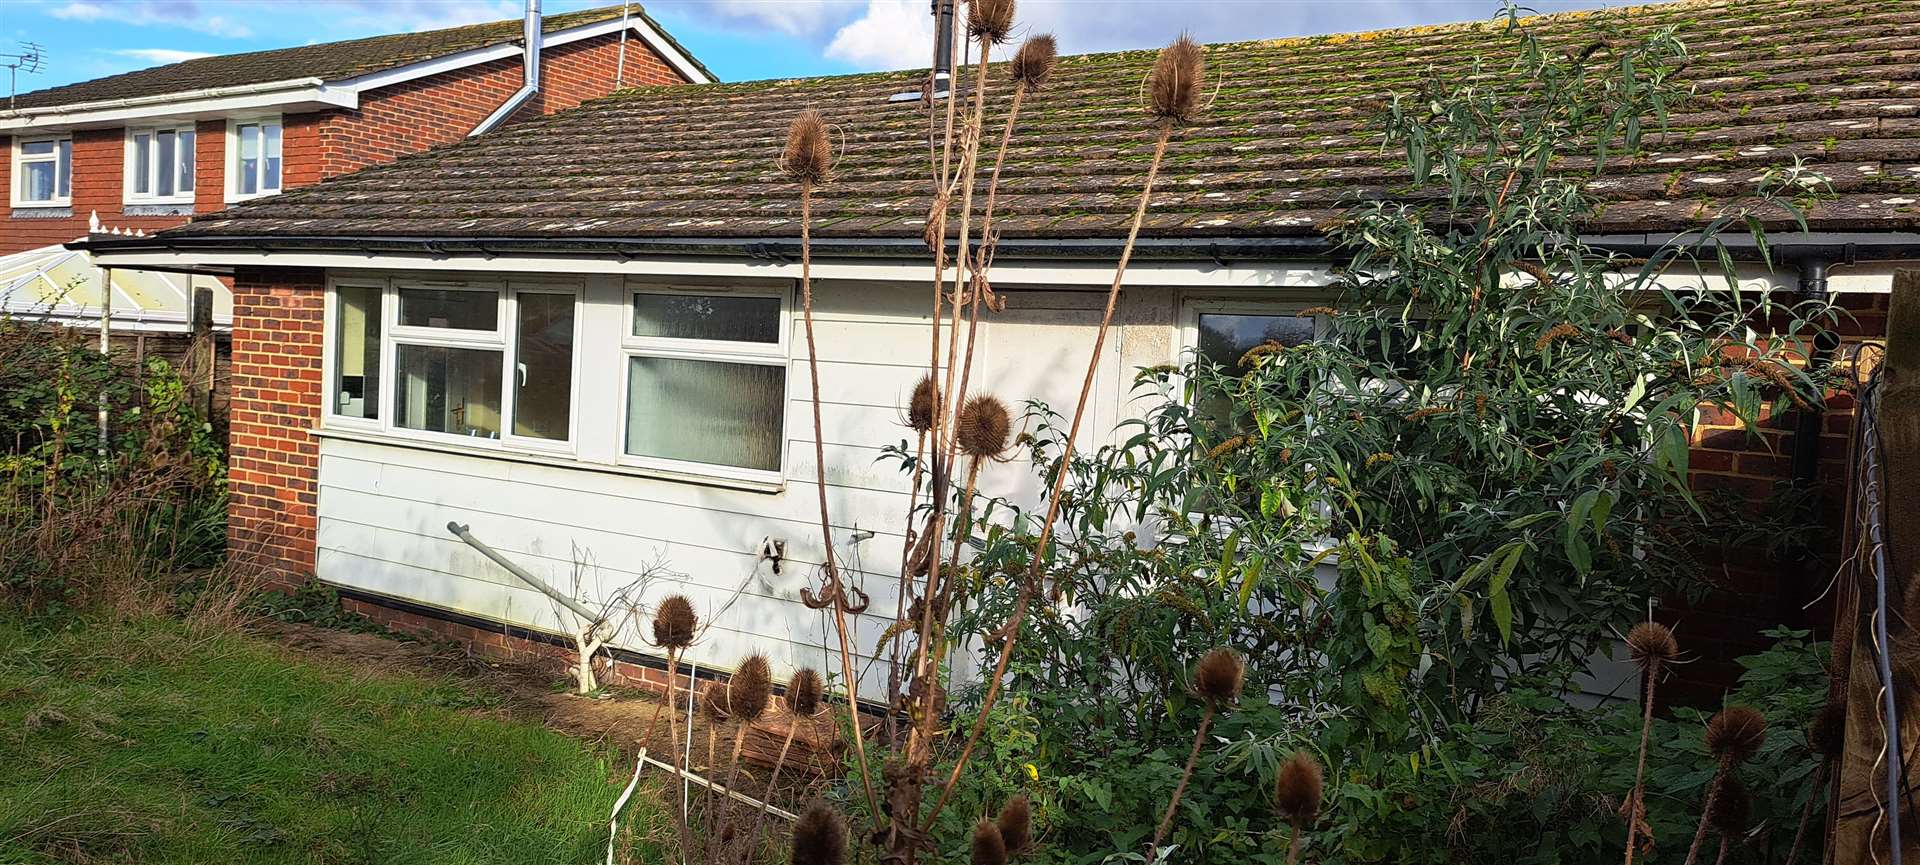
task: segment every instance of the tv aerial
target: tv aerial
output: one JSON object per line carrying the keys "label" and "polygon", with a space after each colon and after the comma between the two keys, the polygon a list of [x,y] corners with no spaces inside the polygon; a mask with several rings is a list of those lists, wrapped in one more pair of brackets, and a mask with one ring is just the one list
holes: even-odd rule
{"label": "tv aerial", "polygon": [[14,107],[14,100],[17,93],[17,75],[22,72],[33,74],[41,72],[44,66],[45,50],[43,46],[32,42],[19,42],[19,51],[11,53],[0,53],[0,65],[8,68],[10,84],[8,102],[9,111]]}

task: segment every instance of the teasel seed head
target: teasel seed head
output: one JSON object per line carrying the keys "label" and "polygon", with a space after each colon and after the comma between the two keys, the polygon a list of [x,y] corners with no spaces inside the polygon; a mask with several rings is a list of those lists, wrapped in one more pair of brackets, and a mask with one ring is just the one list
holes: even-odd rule
{"label": "teasel seed head", "polygon": [[809,717],[818,713],[822,701],[824,688],[820,674],[812,668],[802,668],[793,674],[787,686],[787,701],[792,712],[799,717]]}
{"label": "teasel seed head", "polygon": [[1846,712],[1844,703],[1831,701],[1826,703],[1810,725],[1808,732],[1808,745],[1813,752],[1827,758],[1837,758],[1844,749]]}
{"label": "teasel seed head", "polygon": [[815,801],[808,806],[795,824],[792,835],[791,865],[844,865],[847,847],[847,829],[843,820],[826,803]]}
{"label": "teasel seed head", "polygon": [[1058,64],[1057,43],[1053,36],[1044,34],[1030,37],[1023,42],[1010,64],[1010,74],[1016,85],[1033,91],[1045,88]]}
{"label": "teasel seed head", "polygon": [[933,427],[938,388],[930,374],[922,377],[913,390],[908,409],[908,426],[921,433],[929,432]]}
{"label": "teasel seed head", "polygon": [[701,690],[700,705],[702,717],[710,723],[715,723],[726,720],[730,714],[725,686],[717,682],[710,682]]}
{"label": "teasel seed head", "polygon": [[1149,82],[1149,112],[1165,122],[1185,124],[1196,120],[1202,107],[1202,87],[1206,73],[1205,50],[1188,36],[1182,35],[1161,51],[1152,69]]}
{"label": "teasel seed head", "polygon": [[663,600],[656,609],[651,622],[654,643],[660,647],[677,650],[687,648],[694,638],[698,623],[698,619],[690,600],[685,595],[673,595]]}
{"label": "teasel seed head", "polygon": [[1011,428],[1011,417],[1006,405],[996,397],[989,395],[972,397],[962,409],[957,431],[958,444],[964,453],[977,459],[992,458],[1005,451],[1008,446]]}
{"label": "teasel seed head", "polygon": [[1230,649],[1218,648],[1209,651],[1196,665],[1194,679],[1196,692],[1218,710],[1238,700],[1244,677],[1244,665],[1240,657]]}
{"label": "teasel seed head", "polygon": [[833,155],[826,122],[818,110],[808,109],[796,117],[791,123],[786,144],[780,159],[780,167],[790,178],[802,183],[817,184],[827,182],[831,177]]}
{"label": "teasel seed head", "polygon": [[1708,821],[1724,838],[1735,839],[1746,832],[1752,811],[1752,799],[1748,789],[1734,773],[1727,773],[1722,776],[1720,789],[1714,797],[1712,809],[1707,816]]}
{"label": "teasel seed head", "polygon": [[1316,818],[1322,800],[1324,784],[1324,773],[1319,761],[1305,751],[1296,751],[1280,768],[1276,778],[1275,801],[1277,809],[1290,820],[1303,827],[1311,825]]}
{"label": "teasel seed head", "polygon": [[983,819],[976,823],[972,840],[971,865],[1007,865],[1008,857],[1008,849],[998,827],[992,822]]}
{"label": "teasel seed head", "polygon": [[1737,764],[1748,760],[1760,750],[1765,740],[1767,723],[1762,712],[1748,706],[1732,706],[1718,712],[1709,720],[1705,733],[1705,742],[1713,754],[1724,762]]}
{"label": "teasel seed head", "polygon": [[1015,19],[1015,0],[970,0],[968,7],[967,30],[970,37],[976,40],[998,44],[1008,41]]}
{"label": "teasel seed head", "polygon": [[1673,663],[1678,658],[1679,648],[1671,629],[1661,624],[1650,621],[1637,625],[1628,633],[1626,640],[1631,657],[1644,673],[1654,665],[1665,665]]}
{"label": "teasel seed head", "polygon": [[1005,803],[995,823],[1008,854],[1017,855],[1025,851],[1031,843],[1031,807],[1029,798],[1023,794],[1016,794]]}
{"label": "teasel seed head", "polygon": [[735,672],[729,682],[727,699],[728,705],[734,715],[747,722],[754,721],[763,714],[770,701],[771,687],[771,675],[769,662],[764,655],[755,654],[748,657]]}

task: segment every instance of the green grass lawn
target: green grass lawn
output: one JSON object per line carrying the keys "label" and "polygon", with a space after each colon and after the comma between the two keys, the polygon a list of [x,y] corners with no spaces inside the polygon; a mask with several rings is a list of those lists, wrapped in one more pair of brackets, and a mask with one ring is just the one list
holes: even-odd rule
{"label": "green grass lawn", "polygon": [[[396,673],[374,675],[299,657],[265,640],[238,634],[192,637],[174,623],[24,620],[0,614],[0,863],[85,862],[194,863],[585,863],[605,858],[606,814],[618,792],[611,754],[539,726],[487,714],[497,698],[457,679]],[[628,814],[649,804],[638,796]]]}

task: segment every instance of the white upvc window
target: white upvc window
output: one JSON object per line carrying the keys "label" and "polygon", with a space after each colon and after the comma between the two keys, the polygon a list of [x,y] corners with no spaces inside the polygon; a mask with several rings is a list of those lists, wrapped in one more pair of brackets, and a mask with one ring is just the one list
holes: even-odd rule
{"label": "white upvc window", "polygon": [[195,185],[196,131],[192,124],[128,129],[126,133],[124,198],[127,203],[191,203],[194,198]]}
{"label": "white upvc window", "polygon": [[680,287],[629,282],[626,289],[626,322],[620,347],[624,359],[623,428],[619,459],[623,464],[677,471],[692,471],[752,481],[778,481],[784,469],[790,290],[750,288]]}
{"label": "white upvc window", "polygon": [[68,136],[55,137],[15,138],[12,150],[12,174],[14,181],[10,190],[10,202],[13,207],[54,207],[71,205],[71,191],[72,138]]}
{"label": "white upvc window", "polygon": [[328,339],[323,366],[327,382],[327,426],[447,443],[466,443],[484,448],[553,453],[570,453],[574,436],[581,292],[578,282],[396,278],[340,278],[330,285],[326,317]]}
{"label": "white upvc window", "polygon": [[282,189],[282,122],[278,116],[230,120],[227,127],[225,186],[226,200],[235,201],[279,193]]}

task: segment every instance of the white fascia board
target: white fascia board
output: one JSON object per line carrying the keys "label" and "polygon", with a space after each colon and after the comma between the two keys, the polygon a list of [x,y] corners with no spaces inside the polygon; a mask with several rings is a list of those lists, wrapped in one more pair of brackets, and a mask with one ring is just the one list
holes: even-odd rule
{"label": "white fascia board", "polygon": [[[486,258],[419,255],[371,255],[363,253],[236,252],[95,251],[96,265],[142,269],[202,271],[245,266],[500,273],[607,274],[654,278],[698,277],[722,278],[799,279],[800,263],[712,257],[654,257],[623,260],[611,257],[517,255]],[[1250,264],[1222,267],[1204,262],[1136,262],[1127,270],[1125,285],[1207,288],[1321,287],[1333,283],[1329,267],[1323,262]],[[1115,270],[1111,262],[1027,262],[1002,260],[993,267],[994,282],[1004,285],[1029,284],[1104,288],[1111,284]],[[814,259],[813,278],[924,283],[932,278],[931,264],[884,259]]]}
{"label": "white fascia board", "polygon": [[336,108],[358,108],[358,92],[332,86],[314,77],[275,82],[209,89],[180,93],[6,111],[0,111],[0,133],[126,125],[127,121],[154,120],[195,120],[222,117],[231,113],[276,108],[288,113]]}

